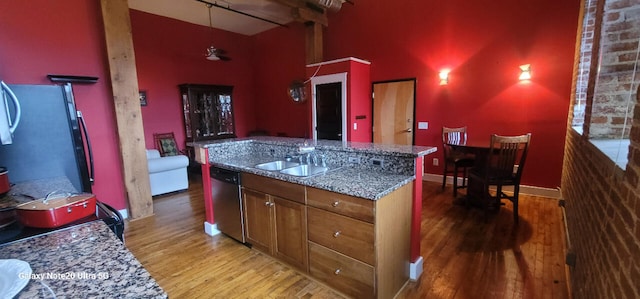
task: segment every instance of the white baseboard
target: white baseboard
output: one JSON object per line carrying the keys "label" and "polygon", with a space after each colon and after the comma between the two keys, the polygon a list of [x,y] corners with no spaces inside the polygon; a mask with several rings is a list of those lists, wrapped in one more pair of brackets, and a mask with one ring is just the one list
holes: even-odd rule
{"label": "white baseboard", "polygon": [[118,211],[123,218],[124,219],[128,219],[128,210],[126,209],[121,209],[123,210],[118,210]]}
{"label": "white baseboard", "polygon": [[417,260],[413,263],[410,263],[409,268],[409,278],[413,281],[417,281],[420,277],[423,271],[423,259],[420,255]]}
{"label": "white baseboard", "polygon": [[217,235],[221,233],[222,232],[217,229],[217,224],[211,224],[205,221],[204,223],[204,227],[205,233],[211,236]]}
{"label": "white baseboard", "polygon": [[[524,194],[544,197],[553,198],[560,198],[561,195],[558,189],[554,189],[541,187],[524,185],[520,185],[520,194]],[[443,176],[437,174],[423,173],[423,181],[435,182],[442,183]],[[453,182],[453,177],[447,176],[446,184],[451,185]],[[511,192],[513,191],[513,188],[509,186],[504,187],[504,191]],[[458,178],[458,184],[462,184],[462,178]]]}

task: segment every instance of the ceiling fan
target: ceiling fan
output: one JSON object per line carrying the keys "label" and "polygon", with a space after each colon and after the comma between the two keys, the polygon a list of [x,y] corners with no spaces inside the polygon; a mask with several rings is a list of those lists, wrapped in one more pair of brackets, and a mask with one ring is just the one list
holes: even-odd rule
{"label": "ceiling fan", "polygon": [[215,61],[219,60],[226,61],[232,60],[227,56],[225,55],[226,51],[216,48],[212,45],[206,49],[206,53],[205,55],[207,60]]}
{"label": "ceiling fan", "polygon": [[[208,60],[213,61],[217,61],[221,60],[223,61],[227,61],[232,60],[227,56],[225,55],[226,51],[216,48],[213,44],[206,49],[205,58]],[[212,37],[212,42],[214,38],[212,22],[211,17],[211,10],[213,5],[209,4],[207,4],[209,16],[209,25]]]}

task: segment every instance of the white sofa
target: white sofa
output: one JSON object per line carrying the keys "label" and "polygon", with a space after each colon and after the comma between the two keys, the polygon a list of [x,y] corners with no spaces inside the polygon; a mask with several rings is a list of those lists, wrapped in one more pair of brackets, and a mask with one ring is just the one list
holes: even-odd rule
{"label": "white sofa", "polygon": [[161,157],[158,150],[154,149],[147,149],[146,152],[150,179],[151,191],[151,196],[188,189],[189,182],[188,180],[187,167],[189,164],[189,160],[187,156],[182,155]]}

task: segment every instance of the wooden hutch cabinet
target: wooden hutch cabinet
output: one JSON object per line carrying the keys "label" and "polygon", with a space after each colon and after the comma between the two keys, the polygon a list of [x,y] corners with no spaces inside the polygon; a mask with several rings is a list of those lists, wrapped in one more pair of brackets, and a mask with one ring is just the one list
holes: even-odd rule
{"label": "wooden hutch cabinet", "polygon": [[[232,99],[233,86],[192,84],[183,84],[179,86],[181,94],[184,117],[185,139],[186,143],[193,142],[236,137],[235,132]],[[193,147],[186,147],[190,157],[193,158]]]}

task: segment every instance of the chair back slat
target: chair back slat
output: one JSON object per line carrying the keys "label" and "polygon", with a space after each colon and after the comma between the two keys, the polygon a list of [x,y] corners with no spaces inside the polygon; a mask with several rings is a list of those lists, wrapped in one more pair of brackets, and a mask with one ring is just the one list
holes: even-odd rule
{"label": "chair back slat", "polygon": [[467,127],[452,128],[446,127],[442,127],[442,136],[444,156],[445,160],[446,160],[453,155],[453,150],[450,145],[451,144],[462,145],[466,144],[467,140]]}
{"label": "chair back slat", "polygon": [[492,135],[490,149],[487,164],[487,176],[496,179],[510,178],[519,180],[523,170],[528,150],[531,134],[516,136],[504,136]]}
{"label": "chair back slat", "polygon": [[453,128],[443,127],[442,137],[443,139],[443,143],[446,144],[459,144],[463,145],[466,144],[467,138],[467,127]]}

